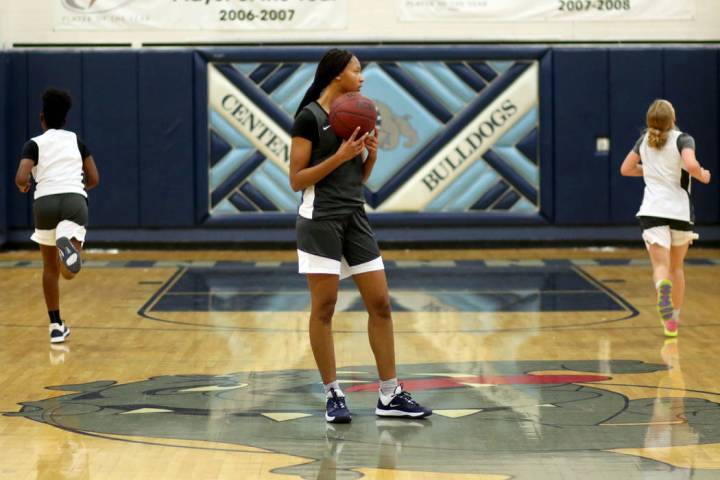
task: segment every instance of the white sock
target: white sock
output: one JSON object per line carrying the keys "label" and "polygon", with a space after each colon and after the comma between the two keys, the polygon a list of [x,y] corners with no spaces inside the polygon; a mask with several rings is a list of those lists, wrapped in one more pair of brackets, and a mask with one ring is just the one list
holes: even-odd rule
{"label": "white sock", "polygon": [[393,379],[383,380],[379,381],[380,387],[380,391],[384,396],[388,396],[394,394],[395,390],[399,383],[397,378],[391,378]]}
{"label": "white sock", "polygon": [[334,389],[338,397],[344,397],[344,395],[340,388],[339,384],[337,380],[334,381],[324,385],[323,384],[326,395],[331,391],[329,390]]}
{"label": "white sock", "polygon": [[680,309],[674,309],[672,318],[677,322],[680,320]]}

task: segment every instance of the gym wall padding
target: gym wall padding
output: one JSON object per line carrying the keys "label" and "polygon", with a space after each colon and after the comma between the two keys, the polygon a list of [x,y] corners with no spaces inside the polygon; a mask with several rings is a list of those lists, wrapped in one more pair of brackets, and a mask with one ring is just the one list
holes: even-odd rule
{"label": "gym wall padding", "polygon": [[665,95],[675,106],[679,127],[693,136],[696,141],[696,154],[702,165],[710,170],[714,176],[710,185],[704,185],[697,182],[692,183],[692,193],[698,223],[711,223],[720,221],[720,190],[718,182],[720,178],[720,167],[718,143],[720,128],[720,116],[719,99],[720,79],[718,75],[718,58],[716,49],[702,48],[665,49],[664,76]]}
{"label": "gym wall padding", "polygon": [[[28,124],[29,120],[28,109],[28,86],[27,53],[9,52],[7,55],[8,61],[6,74],[8,79],[6,88],[7,110],[7,121],[4,125],[6,142],[5,147],[5,162],[10,182],[13,177],[18,165],[23,145],[28,138]],[[8,193],[7,198],[7,218],[8,230],[29,228],[31,224],[30,210],[31,198],[29,194],[22,194],[11,184],[6,184]],[[40,122],[36,111],[32,118],[36,122]]]}
{"label": "gym wall padding", "polygon": [[171,51],[167,52],[141,52],[139,59],[139,89],[137,102],[139,106],[140,183],[140,226],[146,227],[193,226],[195,221],[195,162],[206,162],[205,158],[195,158],[194,143],[194,122],[206,119],[205,110],[195,115],[193,105],[193,51]]}
{"label": "gym wall padding", "polygon": [[642,199],[644,184],[640,177],[624,177],[620,175],[620,166],[644,130],[646,110],[652,101],[663,96],[662,77],[663,53],[660,49],[651,50],[643,49],[624,49],[609,51],[609,95],[611,151],[609,176],[610,180],[610,223],[634,223],[636,214]]}
{"label": "gym wall padding", "polygon": [[[0,243],[4,231],[15,241],[26,241],[31,225],[31,196],[18,193],[12,182],[24,141],[40,132],[41,93],[48,85],[71,90],[75,102],[67,127],[77,132],[91,149],[101,174],[101,186],[90,193],[91,229],[153,231],[154,242],[165,229],[167,242],[181,241],[178,229],[205,229],[209,239],[218,228],[241,228],[236,225],[204,225],[207,208],[207,83],[199,68],[211,52],[221,56],[230,52],[243,53],[241,47],[220,49],[120,50],[13,50],[0,52],[0,114],[3,119],[0,138],[4,160],[0,174],[4,187],[0,199]],[[694,182],[692,191],[699,224],[717,226],[720,222],[720,134],[720,47],[699,45],[684,47],[657,46],[609,47],[603,46],[549,47],[540,64],[541,166],[541,214],[535,222],[565,231],[572,238],[572,229],[583,226],[636,228],[635,216],[642,194],[642,179],[620,177],[619,166],[644,128],[645,111],[654,97],[668,98],[676,106],[680,128],[696,137],[698,160],[713,172],[713,183],[707,186]],[[425,231],[439,226],[426,219],[411,222],[409,216],[403,234],[405,238],[429,238]],[[278,216],[260,213],[242,229],[260,229],[276,225]],[[487,225],[523,224],[533,229],[528,219],[488,218]],[[598,137],[610,139],[610,151],[595,151]],[[520,239],[517,229],[507,228],[507,240]],[[496,55],[513,49],[488,46],[487,51]],[[266,235],[269,243],[282,237],[279,229]],[[378,228],[390,228],[384,217],[374,217]],[[402,224],[404,213],[391,214],[393,223]],[[447,51],[457,56],[463,47],[458,44]],[[287,218],[281,228],[292,228]],[[187,238],[202,238],[197,231]],[[478,220],[480,237],[484,220]],[[133,237],[143,242],[142,232]],[[392,47],[382,46],[381,53]]]}
{"label": "gym wall padding", "polygon": [[596,138],[608,136],[610,125],[608,105],[609,91],[607,80],[609,68],[607,49],[556,49],[554,56],[554,97],[555,205],[555,221],[560,224],[607,224],[610,218],[609,203],[609,181],[608,154],[596,152]]}
{"label": "gym wall padding", "polygon": [[99,187],[89,193],[90,228],[117,227],[136,227],[140,224],[139,155],[139,143],[138,120],[139,113],[138,92],[138,53],[132,52],[115,53],[111,56],[97,51],[83,54],[83,66],[84,140],[97,163],[101,181]]}
{"label": "gym wall padding", "polygon": [[[3,159],[0,163],[0,185],[3,185],[0,189],[0,246],[6,241],[7,224],[7,192],[11,189],[13,184],[8,174],[9,169],[4,160],[7,155],[1,154]],[[8,57],[0,51],[0,126],[0,147],[4,149],[6,145],[6,130],[4,126],[7,125],[7,75],[6,77]]]}

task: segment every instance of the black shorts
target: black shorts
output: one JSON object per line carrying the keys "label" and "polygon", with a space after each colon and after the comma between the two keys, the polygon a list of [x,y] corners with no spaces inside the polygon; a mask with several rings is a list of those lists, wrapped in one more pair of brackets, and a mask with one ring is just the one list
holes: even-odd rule
{"label": "black shorts", "polygon": [[299,216],[296,222],[297,246],[299,265],[299,273],[307,274],[311,273],[330,274],[336,274],[342,278],[361,273],[384,269],[378,245],[370,226],[365,210],[361,208],[347,215],[323,219],[309,219]]}
{"label": "black shorts", "polygon": [[33,205],[33,211],[35,231],[30,239],[42,245],[55,246],[57,238],[61,237],[74,238],[82,243],[85,239],[86,229],[88,222],[88,205],[86,196],[75,193],[66,193],[45,196],[35,199]]}
{"label": "black shorts", "polygon": [[671,230],[682,231],[693,231],[693,225],[689,222],[658,217],[646,216],[638,216],[637,218],[643,231],[655,227],[668,226]]}

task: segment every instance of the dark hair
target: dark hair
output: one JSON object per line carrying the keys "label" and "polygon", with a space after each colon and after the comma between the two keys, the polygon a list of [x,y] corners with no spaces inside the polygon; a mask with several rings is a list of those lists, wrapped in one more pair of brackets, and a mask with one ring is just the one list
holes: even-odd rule
{"label": "dark hair", "polygon": [[331,82],[336,77],[345,69],[353,57],[353,55],[350,51],[333,48],[329,50],[324,54],[317,67],[314,79],[311,85],[306,92],[296,111],[296,116],[301,112],[303,108],[313,101],[318,99],[323,91]]}
{"label": "dark hair", "polygon": [[53,88],[48,88],[43,94],[42,98],[43,106],[42,110],[47,127],[53,129],[60,129],[65,125],[67,114],[72,106],[72,98],[68,92]]}

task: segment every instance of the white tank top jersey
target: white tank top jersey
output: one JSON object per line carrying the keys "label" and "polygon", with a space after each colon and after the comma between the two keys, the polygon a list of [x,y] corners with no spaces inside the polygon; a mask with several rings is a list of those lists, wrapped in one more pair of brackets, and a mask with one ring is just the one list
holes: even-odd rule
{"label": "white tank top jersey", "polygon": [[648,135],[645,134],[640,145],[639,152],[643,168],[643,175],[645,186],[643,200],[637,216],[646,216],[670,219],[693,223],[690,194],[691,184],[689,173],[684,170],[682,157],[677,142],[682,132],[675,130],[669,132],[667,141],[661,149],[651,148],[648,143]]}
{"label": "white tank top jersey", "polygon": [[83,164],[76,134],[72,132],[64,130],[49,129],[43,134],[32,139],[38,145],[38,162],[31,172],[36,182],[35,199],[45,196],[66,193],[77,193],[87,197],[84,187],[83,178]]}

